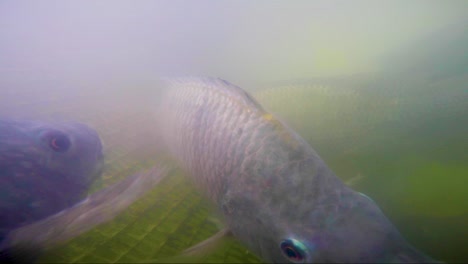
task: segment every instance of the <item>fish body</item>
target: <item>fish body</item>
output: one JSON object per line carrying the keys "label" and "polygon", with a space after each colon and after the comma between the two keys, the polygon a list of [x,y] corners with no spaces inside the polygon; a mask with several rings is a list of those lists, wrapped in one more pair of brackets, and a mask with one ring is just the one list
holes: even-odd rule
{"label": "fish body", "polygon": [[83,200],[76,204],[46,218],[20,227],[9,232],[5,239],[0,245],[0,263],[5,259],[13,259],[17,257],[21,257],[22,251],[27,250],[34,255],[39,256],[43,251],[64,243],[82,234],[98,225],[109,221],[150,190],[162,180],[168,173],[167,167],[158,165],[149,170],[131,175],[120,181],[108,187],[94,193],[88,196]]}
{"label": "fish body", "polygon": [[[373,198],[385,201],[387,207],[399,222],[413,215],[424,216],[424,221],[400,224],[408,228],[422,230],[422,226],[431,232],[422,233],[415,239],[421,241],[436,240],[439,235],[435,229],[443,223],[429,227],[431,219],[446,219],[466,213],[468,197],[464,188],[460,188],[468,172],[466,151],[468,143],[465,139],[468,132],[468,122],[459,122],[466,119],[468,106],[465,102],[468,79],[468,74],[448,80],[429,81],[421,78],[406,79],[400,78],[387,78],[383,75],[366,75],[335,78],[278,82],[256,85],[253,95],[265,108],[287,121],[290,126],[307,140],[341,179],[354,182],[354,186],[373,194]],[[435,246],[430,250],[441,254],[445,252],[455,252],[453,244],[445,243],[443,247]],[[441,231],[446,237],[457,237],[456,231],[450,235],[445,231]],[[447,200],[439,197],[446,197],[448,192],[452,200],[447,207]],[[457,230],[465,226],[462,224],[452,229]],[[384,183],[384,188],[374,188]]]}
{"label": "fish body", "polygon": [[[431,137],[431,142],[443,135],[447,140],[440,144],[445,144],[448,139],[456,141],[459,131],[466,131],[466,127],[456,120],[463,117],[468,108],[464,101],[465,85],[468,78],[430,83],[423,79],[416,78],[407,80],[376,75],[364,75],[338,78],[288,81],[263,84],[257,85],[264,88],[254,90],[253,94],[263,106],[277,114],[302,135],[307,136],[306,140],[324,157],[328,157],[323,153],[330,151],[330,155],[336,155],[337,151],[347,152],[356,150],[369,152],[380,146],[378,152],[382,153],[400,146],[406,146],[420,142],[422,138]],[[421,145],[427,145],[427,138]],[[313,120],[313,122],[304,122],[304,120]],[[416,149],[421,146],[411,146]]]}
{"label": "fish body", "polygon": [[223,80],[208,78],[189,78],[180,80],[169,81],[167,92],[163,97],[160,110],[162,135],[169,150],[223,213],[227,226],[233,234],[251,250],[265,261],[281,263],[290,262],[300,263],[305,262],[429,262],[433,260],[414,248],[406,241],[373,201],[366,196],[353,190],[341,182],[308,143],[286,125],[262,108],[260,104],[242,89]]}
{"label": "fish body", "polygon": [[103,163],[102,145],[97,132],[82,123],[47,123],[38,121],[20,120],[0,120],[0,242],[10,230],[38,221],[74,205],[84,198],[91,184],[100,176]]}

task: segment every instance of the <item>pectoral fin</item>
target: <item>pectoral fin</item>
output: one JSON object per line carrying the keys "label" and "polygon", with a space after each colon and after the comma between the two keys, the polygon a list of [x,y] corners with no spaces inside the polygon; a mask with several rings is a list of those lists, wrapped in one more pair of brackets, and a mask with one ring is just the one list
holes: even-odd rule
{"label": "pectoral fin", "polygon": [[0,251],[8,252],[8,249],[21,248],[21,245],[36,245],[42,249],[46,249],[62,243],[83,233],[100,224],[108,221],[112,219],[130,205],[158,184],[168,173],[168,169],[156,166],[145,172],[135,174],[105,189],[93,194],[83,201],[70,208],[64,210],[43,220],[17,229],[10,232],[0,246]]}
{"label": "pectoral fin", "polygon": [[357,175],[345,181],[345,184],[349,186],[355,186],[356,184],[357,183],[363,179],[365,177],[360,173],[357,174]]}
{"label": "pectoral fin", "polygon": [[[224,228],[218,232],[214,235],[203,241],[185,250],[181,253],[175,256],[169,257],[165,257],[156,259],[146,260],[138,263],[203,263],[206,255],[214,251],[219,246],[223,244],[224,240],[231,235],[231,233],[228,228]],[[213,221],[210,218],[209,221]]]}
{"label": "pectoral fin", "polygon": [[228,236],[232,235],[229,229],[227,228],[223,228],[223,229],[219,231],[219,232],[207,239],[187,249],[182,252],[182,255],[187,256],[201,255],[201,254],[212,251],[215,247],[217,245],[221,244],[220,240],[221,240]]}

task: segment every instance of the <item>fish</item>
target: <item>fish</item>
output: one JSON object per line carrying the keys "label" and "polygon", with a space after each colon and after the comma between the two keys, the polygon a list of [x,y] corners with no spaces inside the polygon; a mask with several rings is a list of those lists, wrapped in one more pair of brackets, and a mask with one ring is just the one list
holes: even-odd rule
{"label": "fish", "polygon": [[[405,79],[394,77],[388,77],[383,74],[365,74],[356,76],[346,76],[323,79],[286,80],[279,82],[260,83],[251,90],[256,99],[266,108],[284,120],[301,135],[321,153],[329,151],[332,156],[339,152],[371,151],[377,147],[381,148],[377,152],[387,151],[391,148],[415,143],[415,138],[421,135],[432,137],[431,141],[442,134],[447,138],[457,137],[457,132],[465,130],[462,125],[453,120],[460,119],[467,108],[463,101],[465,79],[461,79],[456,82],[439,81],[435,83],[430,83],[421,78]],[[313,122],[304,122],[304,120],[313,120]],[[380,142],[387,142],[382,147]],[[420,144],[428,144],[427,140]],[[437,126],[433,123],[437,119]],[[410,134],[411,138],[406,139]]]}
{"label": "fish", "polygon": [[0,262],[8,261],[14,263],[32,263],[37,261],[44,252],[54,247],[61,245],[101,224],[105,223],[111,220],[149,191],[163,179],[170,174],[170,168],[162,164],[159,164],[147,170],[133,174],[114,184],[90,195],[78,203],[46,218],[18,228],[10,231],[2,243],[0,243]]}
{"label": "fish", "polygon": [[169,152],[188,173],[194,182],[219,209],[224,218],[226,229],[221,230],[220,234],[230,233],[264,261],[268,263],[327,263],[340,262],[381,263],[438,262],[409,244],[371,198],[350,188],[337,177],[309,144],[285,123],[266,110],[245,90],[222,79],[206,77],[189,77],[165,80],[166,90],[157,113],[161,136]]}
{"label": "fish", "polygon": [[[463,102],[468,76],[434,82],[417,77],[410,79],[387,77],[383,74],[364,74],[357,76],[346,76],[322,79],[287,80],[280,82],[259,83],[249,90],[262,106],[284,120],[314,148],[341,179],[348,180],[355,188],[369,192],[376,199],[386,200],[387,209],[390,203],[395,215],[424,215],[427,223],[431,217],[449,218],[466,212],[465,191],[459,187],[464,178],[463,171],[467,160],[464,152],[467,147],[465,136],[468,132],[468,127],[463,120],[468,109],[468,105]],[[448,192],[453,201],[448,207],[445,197]],[[414,222],[414,227],[419,228],[423,223]],[[433,239],[418,237],[419,241]],[[436,232],[428,232],[436,239]],[[436,252],[443,252],[439,247],[435,247]],[[445,245],[448,251],[454,246]],[[385,188],[379,188],[383,183]]]}
{"label": "fish", "polygon": [[133,174],[110,186],[88,195],[87,192],[93,183],[101,177],[103,169],[103,154],[101,141],[97,132],[86,125],[72,122],[52,123],[37,121],[0,120],[0,181],[1,205],[0,210],[2,237],[0,241],[0,263],[35,263],[46,250],[65,243],[98,225],[109,221],[146,193],[168,174],[167,166],[159,165],[148,170]]}
{"label": "fish", "polygon": [[85,124],[73,122],[47,122],[35,120],[0,119],[0,242],[8,232],[19,227],[38,221],[74,205],[86,197],[89,187],[100,177],[103,167],[102,143],[97,132]]}
{"label": "fish", "polygon": [[[85,198],[90,187],[101,175],[103,167],[103,160],[102,143],[97,132],[85,124],[74,122],[47,122],[35,120],[0,119],[0,243],[5,243],[7,237],[13,230],[32,224],[73,206]],[[37,249],[33,246],[34,250],[18,250],[16,254],[31,257],[23,260],[31,261],[35,260]],[[9,250],[4,249],[0,250],[0,258],[2,262],[11,260],[4,254]]]}

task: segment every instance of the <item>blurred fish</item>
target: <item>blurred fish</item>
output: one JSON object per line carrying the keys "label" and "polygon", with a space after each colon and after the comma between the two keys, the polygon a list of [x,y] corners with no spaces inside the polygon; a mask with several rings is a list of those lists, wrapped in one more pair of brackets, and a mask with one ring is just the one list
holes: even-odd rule
{"label": "blurred fish", "polygon": [[[427,217],[450,217],[466,214],[466,191],[461,187],[465,181],[467,159],[466,157],[468,122],[464,122],[468,106],[465,101],[468,81],[468,75],[453,75],[449,78],[427,79],[416,76],[410,78],[406,76],[388,76],[382,73],[371,75],[347,76],[326,79],[292,80],[258,85],[252,92],[265,109],[276,114],[302,136],[321,156],[340,178],[353,183],[355,187],[387,203],[380,205],[395,212],[392,217],[397,221],[398,216],[423,215]],[[438,246],[433,250],[439,254],[443,254]],[[418,242],[430,240],[418,236]]]}
{"label": "blurred fish", "polygon": [[457,119],[462,117],[468,109],[464,100],[466,77],[436,82],[428,82],[420,78],[405,79],[398,77],[387,77],[380,75],[362,75],[360,76],[345,76],[338,78],[307,80],[295,80],[263,84],[261,89],[251,90],[255,96],[263,106],[285,120],[297,131],[302,135],[308,135],[305,139],[321,152],[329,152],[333,155],[340,153],[357,151],[365,149],[367,151],[384,148],[386,151],[397,146],[419,143],[424,140],[423,145],[427,145],[427,137],[439,137],[443,135],[446,139],[459,138],[458,131],[465,130]]}
{"label": "blurred fish", "polygon": [[103,162],[102,146],[99,136],[95,131],[83,124],[77,123],[48,123],[37,121],[0,120],[0,242],[13,229],[38,221],[74,205],[84,198],[90,186],[101,174]]}
{"label": "blurred fish", "polygon": [[[182,80],[168,81],[167,94],[163,98],[160,112],[162,133],[166,144],[172,154],[192,176],[194,180],[219,207],[223,214],[230,232],[266,262],[286,263],[322,262],[399,262],[436,262],[409,244],[370,198],[349,188],[332,172],[314,150],[296,133],[268,112],[244,90],[223,80],[190,78]],[[224,229],[214,238],[227,233]],[[199,245],[208,244],[206,240]]]}
{"label": "blurred fish", "polygon": [[91,184],[100,176],[103,163],[102,145],[99,136],[95,131],[83,124],[77,123],[47,123],[34,121],[0,120],[0,233],[2,238],[9,230],[40,220],[75,204],[84,198]]}
{"label": "blurred fish", "polygon": [[7,236],[5,240],[0,246],[0,251],[3,251],[3,256],[0,256],[0,260],[7,258],[10,259],[24,261],[24,258],[20,255],[24,252],[37,256],[43,251],[63,243],[89,230],[97,225],[108,221],[112,219],[139,198],[150,190],[168,174],[168,169],[161,165],[157,165],[151,169],[131,175],[116,183],[87,197],[86,199],[71,207],[63,210],[42,220],[21,227],[10,232]]}

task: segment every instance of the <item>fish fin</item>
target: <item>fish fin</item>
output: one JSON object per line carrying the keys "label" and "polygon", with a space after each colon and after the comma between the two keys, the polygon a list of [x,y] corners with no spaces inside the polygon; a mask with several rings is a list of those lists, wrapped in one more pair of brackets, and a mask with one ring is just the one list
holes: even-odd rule
{"label": "fish fin", "polygon": [[43,220],[21,227],[10,232],[0,246],[0,250],[17,247],[23,245],[36,245],[42,248],[49,248],[65,242],[83,233],[100,224],[108,221],[112,219],[135,201],[153,188],[164,178],[169,174],[167,168],[155,166],[147,171],[135,174],[109,187],[90,195],[86,199],[70,208],[64,210]]}
{"label": "fish fin", "polygon": [[224,228],[224,224],[222,220],[220,219],[219,218],[217,215],[213,214],[213,215],[206,218],[206,220],[214,225],[219,229],[217,230],[220,230]]}
{"label": "fish fin", "polygon": [[364,177],[361,173],[358,173],[356,176],[352,177],[344,182],[346,185],[351,186],[355,186],[357,182],[361,181]]}
{"label": "fish fin", "polygon": [[223,228],[214,235],[187,249],[175,256],[159,258],[157,259],[146,260],[136,263],[202,263],[204,262],[203,258],[208,254],[213,251],[219,246],[223,245],[224,239],[232,234],[228,228]]}
{"label": "fish fin", "polygon": [[203,241],[183,251],[182,254],[184,256],[192,256],[201,255],[202,253],[211,251],[215,246],[221,244],[220,240],[228,236],[232,235],[230,230],[227,228],[223,228],[218,232],[214,235]]}
{"label": "fish fin", "polygon": [[154,259],[150,259],[141,261],[133,262],[134,263],[146,263],[144,264],[151,263],[200,263],[204,263],[203,259],[201,256],[199,257],[179,255],[170,257],[165,257]]}

